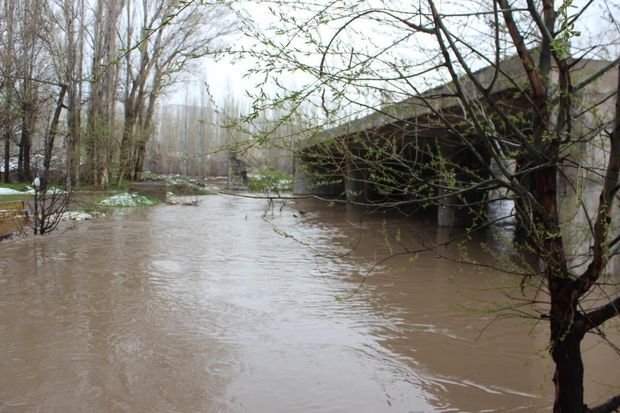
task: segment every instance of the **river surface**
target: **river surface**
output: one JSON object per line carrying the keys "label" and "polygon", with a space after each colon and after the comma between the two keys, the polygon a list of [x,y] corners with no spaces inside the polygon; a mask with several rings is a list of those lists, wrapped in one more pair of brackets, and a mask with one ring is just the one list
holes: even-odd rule
{"label": "river surface", "polygon": [[[201,198],[200,206],[163,206],[122,211],[109,218],[85,223],[62,233],[0,244],[0,412],[462,412],[503,412],[545,410],[550,407],[552,369],[546,351],[546,325],[518,319],[497,320],[486,310],[491,302],[500,302],[505,295],[498,289],[508,280],[492,272],[437,257],[459,257],[456,246],[380,261],[388,254],[422,247],[449,237],[449,230],[439,229],[420,218],[404,220],[381,214],[368,215],[342,205],[330,206],[314,201],[270,205],[264,200],[219,195]],[[592,339],[585,346],[587,398],[592,403],[617,393],[620,380],[617,355]],[[485,253],[475,248],[468,253],[484,261]]]}

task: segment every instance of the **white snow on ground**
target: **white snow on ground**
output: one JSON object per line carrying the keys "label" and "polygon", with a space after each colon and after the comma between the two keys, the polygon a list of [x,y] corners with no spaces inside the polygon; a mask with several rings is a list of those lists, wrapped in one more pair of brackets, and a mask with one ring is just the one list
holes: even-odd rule
{"label": "white snow on ground", "polygon": [[91,220],[93,219],[93,215],[89,213],[77,211],[71,211],[63,214],[63,220],[82,221],[87,220]]}
{"label": "white snow on ground", "polygon": [[128,207],[147,206],[151,206],[156,204],[156,202],[146,197],[135,194],[126,193],[122,193],[105,199],[100,202],[100,205],[106,206],[119,207]]}
{"label": "white snow on ground", "polygon": [[11,195],[20,194],[24,194],[24,192],[21,192],[10,188],[6,188],[0,187],[0,195]]}
{"label": "white snow on ground", "polygon": [[[0,195],[9,195],[22,194],[20,195],[28,194],[33,195],[34,193],[34,189],[32,188],[27,189],[29,190],[23,191],[18,191],[10,188],[6,188],[0,187]],[[53,187],[46,191],[50,194],[62,194],[67,192],[59,188],[55,188]]]}
{"label": "white snow on ground", "polygon": [[[47,193],[54,194],[62,194],[66,193],[66,191],[60,188],[52,187],[48,189]],[[34,190],[33,189],[29,189],[28,193],[34,194]]]}

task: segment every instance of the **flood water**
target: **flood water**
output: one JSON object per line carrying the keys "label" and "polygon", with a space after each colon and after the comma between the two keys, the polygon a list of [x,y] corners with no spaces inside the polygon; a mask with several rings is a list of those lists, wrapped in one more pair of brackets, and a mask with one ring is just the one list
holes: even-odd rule
{"label": "flood water", "polygon": [[[404,220],[381,214],[367,215],[343,205],[329,206],[312,200],[269,207],[265,200],[218,195],[201,198],[200,206],[167,206],[130,210],[47,237],[8,242],[0,245],[0,412],[503,412],[545,410],[550,407],[552,367],[546,352],[546,325],[518,319],[497,320],[485,310],[490,302],[502,301],[503,276],[437,257],[458,257],[455,246],[418,254],[415,261],[404,255],[381,263],[386,254],[402,252],[399,242],[413,249],[447,238],[449,230],[439,229],[421,219]],[[592,404],[618,392],[620,377],[616,356],[604,345],[589,339],[585,346],[587,399]],[[469,253],[484,259],[484,252],[475,248]]]}

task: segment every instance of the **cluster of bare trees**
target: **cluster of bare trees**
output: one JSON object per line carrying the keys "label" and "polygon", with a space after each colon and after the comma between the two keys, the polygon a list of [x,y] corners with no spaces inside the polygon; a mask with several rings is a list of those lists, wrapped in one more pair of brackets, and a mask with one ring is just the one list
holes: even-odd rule
{"label": "cluster of bare trees", "polygon": [[[146,146],[154,130],[154,120],[158,102],[165,90],[191,68],[191,64],[221,46],[223,37],[236,29],[228,10],[215,2],[195,3],[181,0],[24,0],[19,2],[2,0],[0,18],[0,126],[4,149],[3,179],[8,182],[12,178],[28,182],[36,175],[47,178],[53,158],[61,159],[62,177],[70,187],[77,187],[83,182],[91,182],[103,189],[111,182],[120,183],[125,179],[140,179],[144,168]],[[17,158],[15,177],[10,176],[11,171]],[[33,147],[39,156],[33,160]]]}
{"label": "cluster of bare trees", "polygon": [[184,104],[162,106],[160,113],[157,130],[147,146],[148,169],[153,172],[167,174],[177,174],[189,176],[225,176],[228,172],[228,159],[231,151],[243,158],[255,172],[266,168],[276,169],[288,174],[293,174],[293,157],[295,141],[304,140],[300,135],[307,136],[307,122],[317,119],[306,105],[302,117],[289,117],[285,119],[286,111],[268,110],[262,112],[250,123],[246,122],[249,110],[239,101],[232,98],[227,99],[221,107],[216,107],[205,92],[195,98],[186,100]]}

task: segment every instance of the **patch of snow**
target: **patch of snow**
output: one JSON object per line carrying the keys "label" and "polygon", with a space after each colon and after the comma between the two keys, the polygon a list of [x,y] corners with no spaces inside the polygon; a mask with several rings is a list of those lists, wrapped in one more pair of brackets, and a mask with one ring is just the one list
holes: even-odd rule
{"label": "patch of snow", "polygon": [[[10,188],[6,188],[0,187],[0,195],[14,195],[18,194],[25,195],[23,194],[33,195],[34,193],[34,188],[30,187],[25,191],[18,191]],[[64,194],[67,192],[66,191],[60,188],[52,187],[47,190],[48,195],[49,194]]]}
{"label": "patch of snow", "polygon": [[54,194],[65,194],[66,192],[66,191],[60,188],[53,187],[49,189],[48,189],[47,193]]}
{"label": "patch of snow", "polygon": [[[9,171],[13,171],[17,170],[18,164],[17,157],[13,157],[9,159]],[[4,165],[5,167],[4,160],[5,159],[3,159],[0,164],[0,172],[3,173],[5,172]]]}
{"label": "patch of snow", "polygon": [[68,220],[78,221],[91,220],[93,219],[93,215],[89,213],[76,211],[68,211],[70,212],[66,212],[63,216],[63,219]]}
{"label": "patch of snow", "polygon": [[24,194],[24,192],[21,192],[10,188],[6,188],[0,187],[0,195],[11,195],[20,194]]}
{"label": "patch of snow", "polygon": [[135,194],[126,193],[122,193],[105,199],[100,202],[100,205],[106,206],[117,207],[128,207],[147,206],[151,206],[156,204],[156,202],[146,197]]}

